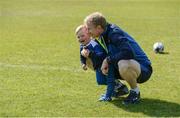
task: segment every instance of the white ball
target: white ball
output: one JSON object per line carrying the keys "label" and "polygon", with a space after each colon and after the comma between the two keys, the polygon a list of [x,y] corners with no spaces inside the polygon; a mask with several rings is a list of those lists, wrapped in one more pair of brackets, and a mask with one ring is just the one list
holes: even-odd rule
{"label": "white ball", "polygon": [[153,47],[153,51],[156,53],[162,53],[164,50],[164,46],[162,42],[157,42],[155,43],[154,43]]}

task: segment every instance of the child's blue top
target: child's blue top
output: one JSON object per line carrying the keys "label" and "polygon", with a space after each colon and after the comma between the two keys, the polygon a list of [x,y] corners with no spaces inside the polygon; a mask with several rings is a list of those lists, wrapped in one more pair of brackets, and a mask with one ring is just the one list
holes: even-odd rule
{"label": "child's blue top", "polygon": [[[101,67],[103,60],[106,58],[107,54],[105,50],[96,42],[97,41],[92,39],[88,44],[84,46],[84,45],[81,44],[80,47],[80,52],[84,49],[82,48],[88,49],[90,52],[89,57],[92,61],[94,70],[96,70],[96,69]],[[81,55],[81,52],[80,55],[80,59],[82,64],[86,64],[86,58]]]}

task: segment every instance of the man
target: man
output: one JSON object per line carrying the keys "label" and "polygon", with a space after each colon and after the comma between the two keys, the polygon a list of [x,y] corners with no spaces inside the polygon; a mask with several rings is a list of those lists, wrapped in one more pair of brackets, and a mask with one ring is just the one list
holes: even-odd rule
{"label": "man", "polygon": [[116,25],[107,23],[106,19],[105,18],[101,13],[96,12],[91,14],[84,19],[84,22],[89,32],[93,38],[97,38],[101,39],[104,44],[104,48],[105,46],[108,50],[108,56],[104,60],[102,64],[101,69],[104,74],[108,74],[108,80],[107,78],[108,85],[106,94],[104,97],[104,101],[106,101],[105,97],[110,97],[114,88],[114,82],[115,78],[114,71],[118,70],[120,75],[121,79],[125,80],[130,86],[131,89],[129,94],[125,99],[122,104],[137,103],[138,103],[140,99],[140,91],[137,85],[137,83],[143,83],[149,79],[152,73],[152,69],[150,60],[148,58],[141,48],[133,38],[117,26]]}

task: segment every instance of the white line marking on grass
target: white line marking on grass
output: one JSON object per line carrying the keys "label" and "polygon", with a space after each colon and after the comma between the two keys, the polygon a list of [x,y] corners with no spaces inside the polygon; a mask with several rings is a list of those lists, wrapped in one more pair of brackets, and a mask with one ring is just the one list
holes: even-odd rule
{"label": "white line marking on grass", "polygon": [[21,68],[25,69],[40,70],[59,70],[63,71],[76,72],[83,72],[83,70],[75,68],[73,68],[62,66],[57,67],[57,66],[42,65],[37,65],[23,64],[16,64],[2,63],[0,61],[0,68],[4,68],[2,67],[9,68]]}

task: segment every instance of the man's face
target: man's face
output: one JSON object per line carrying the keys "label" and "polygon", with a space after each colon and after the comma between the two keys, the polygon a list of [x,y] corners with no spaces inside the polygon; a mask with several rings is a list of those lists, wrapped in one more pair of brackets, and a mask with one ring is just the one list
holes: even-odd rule
{"label": "man's face", "polygon": [[94,26],[95,25],[88,23],[90,24],[86,24],[86,26],[90,35],[94,38],[99,37],[101,33],[100,34],[99,28]]}
{"label": "man's face", "polygon": [[88,44],[89,43],[91,39],[90,40],[90,36],[86,28],[84,28],[77,33],[77,38],[79,42],[80,43],[84,45]]}

